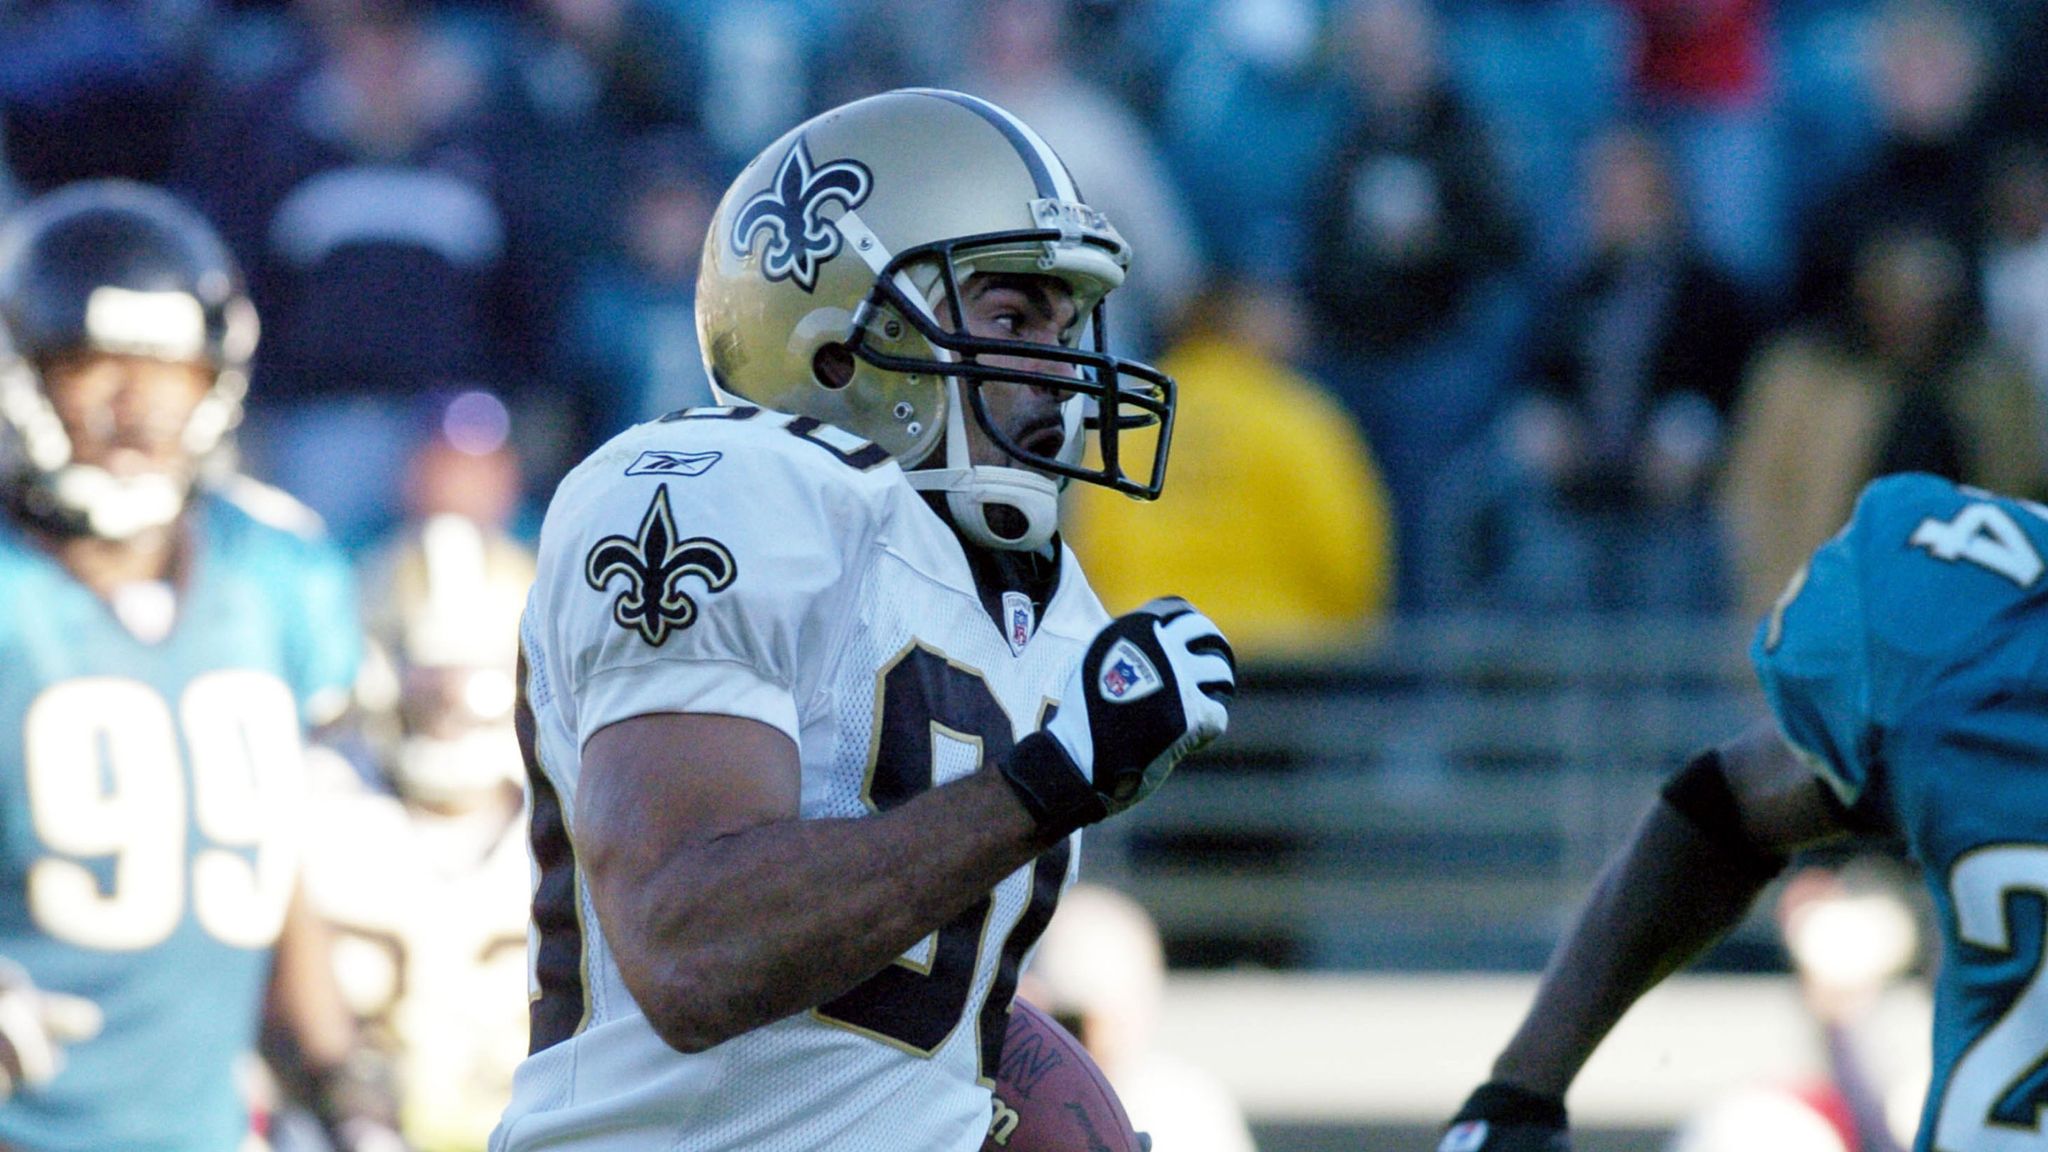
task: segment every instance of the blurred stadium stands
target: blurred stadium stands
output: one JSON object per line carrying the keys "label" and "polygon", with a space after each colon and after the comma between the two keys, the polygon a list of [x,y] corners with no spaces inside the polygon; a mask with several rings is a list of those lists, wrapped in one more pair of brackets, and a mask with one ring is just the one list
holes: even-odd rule
{"label": "blurred stadium stands", "polygon": [[[1517,615],[1398,619],[1348,655],[1317,663],[1247,667],[1226,740],[1181,770],[1172,786],[1109,826],[1089,844],[1088,874],[1135,893],[1160,921],[1174,967],[1374,970],[1536,970],[1595,870],[1635,822],[1660,780],[1692,752],[1765,713],[1745,658],[1747,629],[1719,618],[1602,621]],[[1726,963],[1739,968],[1774,964],[1775,945],[1762,925],[1723,946]]]}

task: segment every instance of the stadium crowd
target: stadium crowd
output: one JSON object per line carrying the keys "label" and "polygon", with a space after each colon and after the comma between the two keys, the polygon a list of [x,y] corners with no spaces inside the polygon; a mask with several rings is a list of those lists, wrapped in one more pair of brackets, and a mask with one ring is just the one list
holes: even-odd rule
{"label": "stadium crowd", "polygon": [[[778,126],[862,92],[937,83],[990,96],[1040,128],[1142,255],[1116,321],[1119,347],[1179,363],[1192,412],[1230,412],[1224,435],[1189,430],[1174,475],[1219,525],[1168,567],[1146,532],[1188,542],[1188,513],[1145,520],[1086,508],[1145,565],[1137,577],[1094,548],[1112,601],[1189,572],[1228,588],[1233,563],[1306,576],[1263,610],[1210,600],[1250,652],[1290,649],[1392,610],[1756,611],[1875,474],[1917,468],[2030,494],[2044,476],[2040,400],[2048,374],[2048,93],[2040,92],[2048,19],[2026,4],[1921,0],[1009,0],[966,6],[910,0],[534,0],[512,5],[433,0],[80,0],[0,6],[0,111],[8,192],[17,198],[86,176],[131,176],[182,192],[219,225],[245,267],[265,327],[242,444],[250,470],[300,496],[360,555],[402,519],[404,460],[467,392],[466,436],[509,440],[525,478],[512,528],[527,535],[557,476],[584,451],[627,424],[706,397],[690,315],[698,243],[718,190]],[[1295,481],[1264,461],[1297,450],[1320,462]]]}

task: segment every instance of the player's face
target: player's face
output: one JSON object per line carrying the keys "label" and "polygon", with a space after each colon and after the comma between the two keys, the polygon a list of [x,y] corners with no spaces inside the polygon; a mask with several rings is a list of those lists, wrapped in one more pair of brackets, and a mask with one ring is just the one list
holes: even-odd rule
{"label": "player's face", "polygon": [[60,360],[44,368],[45,390],[72,443],[74,463],[102,468],[117,476],[179,473],[190,461],[182,440],[188,421],[210,386],[210,376],[204,365],[109,354],[95,354]]}
{"label": "player's face", "polygon": [[[971,335],[1058,345],[1079,320],[1069,285],[1053,276],[979,272],[968,277],[961,286],[966,331]],[[1053,389],[1013,383],[995,382],[981,386],[993,423],[1020,446],[1046,456],[1056,456],[1065,438],[1060,405],[1066,394]],[[1016,465],[1016,461],[993,442],[971,413],[966,421],[971,463],[978,465]],[[1073,364],[1011,356],[982,356],[982,363],[1071,377],[1079,371]],[[942,321],[951,322],[944,301],[940,309]]]}

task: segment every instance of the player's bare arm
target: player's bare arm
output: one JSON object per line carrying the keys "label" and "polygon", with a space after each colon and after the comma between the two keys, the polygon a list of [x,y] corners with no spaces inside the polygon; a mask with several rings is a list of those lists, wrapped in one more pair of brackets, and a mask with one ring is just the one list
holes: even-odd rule
{"label": "player's bare arm", "polygon": [[294,889],[278,938],[267,999],[267,1010],[272,1022],[293,1040],[297,1056],[310,1069],[337,1067],[347,1059],[355,1040],[354,1024],[335,981],[330,953],[331,935],[326,923],[309,907],[302,884]]}
{"label": "player's bare arm", "polygon": [[1042,851],[1049,842],[1000,775],[986,770],[923,794],[899,807],[866,819],[798,820],[798,750],[783,733],[761,722],[725,716],[664,714],[638,717],[603,728],[587,744],[576,816],[580,856],[629,988],[665,1042],[693,1052],[825,1000],[882,967]]}
{"label": "player's bare arm", "polygon": [[1186,753],[1221,734],[1235,681],[1230,651],[1211,622],[1180,600],[1155,601],[1111,623],[1088,647],[1047,726],[980,770],[863,819],[799,820],[799,750],[782,732],[758,721],[702,714],[649,714],[605,726],[586,744],[577,808],[579,850],[602,921],[612,926],[621,975],[662,1039],[683,1052],[699,1050],[832,997],[870,975],[983,896],[1006,876],[1075,830],[1135,804],[1157,788]]}
{"label": "player's bare arm", "polygon": [[1596,1047],[1636,1000],[1732,929],[1792,852],[1848,834],[1840,808],[1772,726],[1765,722],[1696,759],[1672,779],[1620,853],[1604,869],[1570,931],[1552,955],[1527,1016],[1492,1068],[1493,1080],[1469,1101],[1459,1120],[1491,1119],[1489,1142],[1469,1145],[1474,1149],[1544,1148],[1546,1143],[1515,1143],[1515,1125],[1562,1130],[1562,1096]]}
{"label": "player's bare arm", "polygon": [[358,1061],[362,1040],[336,978],[332,952],[332,930],[311,904],[302,882],[294,887],[276,945],[265,1008],[264,1048],[273,1067],[310,1110],[338,1149],[388,1146],[377,1142],[383,1135],[396,1140],[397,1103],[375,1070]]}

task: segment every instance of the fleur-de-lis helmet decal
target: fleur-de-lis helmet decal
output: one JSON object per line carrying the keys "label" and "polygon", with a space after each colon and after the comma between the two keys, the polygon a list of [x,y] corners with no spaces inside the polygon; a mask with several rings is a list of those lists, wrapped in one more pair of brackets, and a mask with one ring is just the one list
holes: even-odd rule
{"label": "fleur-de-lis helmet decal", "polygon": [[[912,488],[941,494],[952,522],[978,546],[1029,552],[1047,547],[1057,529],[1060,483],[1072,479],[1151,499],[1162,490],[1177,398],[1172,377],[1110,349],[1105,298],[1126,281],[1131,247],[1105,217],[1083,199],[1070,171],[1043,138],[1013,113],[967,92],[915,88],[875,94],[822,112],[778,137],[741,170],[720,200],[703,249],[695,298],[698,340],[714,395],[722,404],[749,404],[817,420],[872,442],[902,465]],[[1042,277],[1042,286],[1072,302],[1075,318],[1055,345],[967,327],[965,295],[978,276]],[[1059,402],[1060,436],[1018,440],[987,402],[1007,385],[1045,390]],[[1006,459],[976,463],[969,457],[970,428],[977,427]]]}
{"label": "fleur-de-lis helmet decal", "polygon": [[850,159],[835,160],[819,166],[812,159],[804,137],[799,135],[784,157],[770,186],[749,199],[735,216],[729,239],[735,253],[744,257],[752,248],[758,235],[765,232],[768,238],[762,253],[762,274],[770,281],[791,280],[808,293],[815,288],[819,267],[837,255],[843,243],[840,232],[820,216],[821,207],[835,200],[848,210],[856,208],[868,198],[873,182],[868,167]]}
{"label": "fleur-de-lis helmet decal", "polygon": [[614,534],[599,540],[586,557],[586,581],[601,593],[615,577],[624,576],[628,585],[613,600],[612,617],[621,627],[638,633],[649,645],[660,647],[673,632],[689,628],[698,616],[695,602],[681,590],[684,576],[697,575],[713,593],[729,586],[737,576],[737,564],[724,544],[705,536],[678,541],[666,483],[658,487],[634,538]]}

